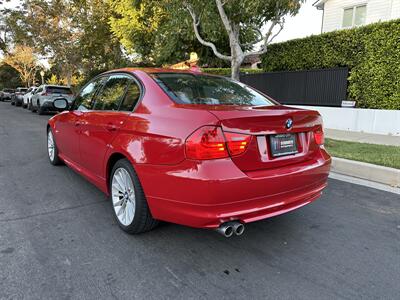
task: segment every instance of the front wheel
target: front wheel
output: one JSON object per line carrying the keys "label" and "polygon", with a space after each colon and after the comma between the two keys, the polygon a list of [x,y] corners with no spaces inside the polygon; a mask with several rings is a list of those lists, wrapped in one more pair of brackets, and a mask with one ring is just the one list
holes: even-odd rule
{"label": "front wheel", "polygon": [[53,134],[51,129],[49,127],[47,134],[47,144],[48,156],[51,164],[54,165],[61,165],[62,163],[58,155],[58,151],[54,138]]}
{"label": "front wheel", "polygon": [[125,232],[132,234],[137,234],[152,230],[159,223],[152,216],[148,206],[147,201],[138,177],[130,162],[126,159],[121,159],[113,167],[110,178],[110,195],[113,208],[114,214],[119,225]]}

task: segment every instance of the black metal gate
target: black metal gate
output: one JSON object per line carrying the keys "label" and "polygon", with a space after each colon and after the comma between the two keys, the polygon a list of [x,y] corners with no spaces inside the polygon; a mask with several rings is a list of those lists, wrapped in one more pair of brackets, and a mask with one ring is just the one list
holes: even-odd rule
{"label": "black metal gate", "polygon": [[302,71],[290,71],[272,72],[253,74],[241,74],[241,81],[257,89],[273,98],[283,104],[304,105],[327,106],[341,106],[342,101],[346,100],[347,90],[348,68],[335,68],[331,69],[308,70]]}

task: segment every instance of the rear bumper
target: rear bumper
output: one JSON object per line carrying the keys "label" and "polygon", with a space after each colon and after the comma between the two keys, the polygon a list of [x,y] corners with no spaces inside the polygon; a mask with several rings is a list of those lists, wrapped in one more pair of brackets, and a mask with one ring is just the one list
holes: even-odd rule
{"label": "rear bumper", "polygon": [[236,220],[246,223],[255,221],[285,213],[310,203],[318,198],[327,184],[327,178],[329,173],[331,160],[325,150],[321,149],[318,159],[284,167],[250,174],[246,174],[239,170],[230,159],[198,162],[186,160],[177,166],[159,166],[135,165],[137,171],[145,192],[153,217],[157,219],[193,227],[214,228],[227,221]]}

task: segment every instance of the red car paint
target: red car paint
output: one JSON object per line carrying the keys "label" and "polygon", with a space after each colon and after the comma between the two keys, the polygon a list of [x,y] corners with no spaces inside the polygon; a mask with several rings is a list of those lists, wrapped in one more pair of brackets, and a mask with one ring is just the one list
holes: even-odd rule
{"label": "red car paint", "polygon": [[[49,120],[61,158],[69,166],[85,177],[105,193],[109,194],[108,183],[111,164],[115,159],[125,157],[129,159],[137,173],[144,190],[152,216],[156,219],[195,227],[214,228],[227,221],[236,220],[246,223],[285,213],[316,200],[326,186],[331,160],[322,144],[322,120],[318,112],[287,107],[280,105],[261,107],[175,104],[150,75],[155,72],[179,72],[175,70],[153,69],[134,69],[128,68],[105,73],[128,73],[135,77],[144,88],[144,95],[133,112],[111,111],[64,111]],[[185,141],[202,126],[216,126],[226,132],[251,135],[244,153],[217,159],[192,159],[187,157]],[[297,133],[298,153],[290,156],[272,157],[270,149],[268,135],[288,132]],[[294,124],[291,129],[285,129],[285,120],[292,118]],[[194,74],[200,73],[187,71]]]}

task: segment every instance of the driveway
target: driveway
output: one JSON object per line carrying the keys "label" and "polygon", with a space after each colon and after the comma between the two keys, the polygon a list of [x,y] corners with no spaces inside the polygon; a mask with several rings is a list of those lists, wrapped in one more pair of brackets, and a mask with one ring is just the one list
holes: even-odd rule
{"label": "driveway", "polygon": [[39,116],[21,108],[0,102],[0,299],[191,299],[278,299],[353,299],[400,298],[400,196],[377,190],[330,179],[329,186],[321,199],[292,213],[247,225],[244,236],[227,239],[212,231],[194,229],[172,224],[163,224],[152,232],[136,236],[127,235],[119,229],[113,218],[110,204],[102,193],[84,179],[65,166],[54,167],[49,164],[46,152],[45,124],[49,116]]}

